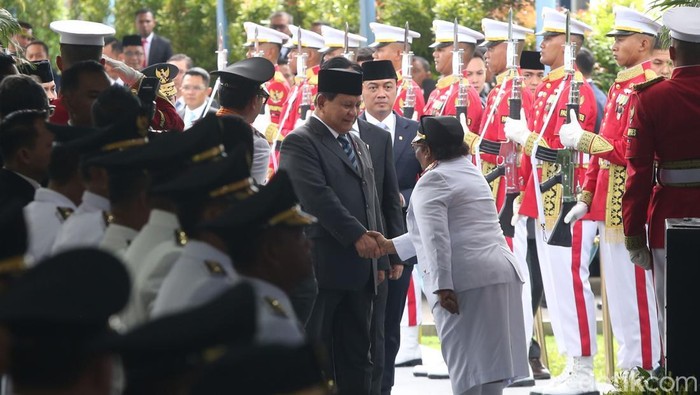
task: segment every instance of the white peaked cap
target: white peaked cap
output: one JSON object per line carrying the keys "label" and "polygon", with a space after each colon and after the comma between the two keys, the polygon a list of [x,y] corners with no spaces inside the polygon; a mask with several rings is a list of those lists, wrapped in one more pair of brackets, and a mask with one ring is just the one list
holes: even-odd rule
{"label": "white peaked cap", "polygon": [[642,33],[657,36],[662,26],[647,15],[627,7],[619,6],[615,6],[614,9],[615,20],[613,30],[606,34],[609,36],[627,35],[637,33]]}
{"label": "white peaked cap", "polygon": [[[441,44],[450,43],[454,43],[454,23],[442,20],[433,20],[433,28],[435,36],[435,42],[429,46],[433,48]],[[484,35],[481,33],[466,27],[459,25],[457,27],[458,42],[467,43],[477,43],[477,41],[484,39]]]}
{"label": "white peaked cap", "polygon": [[[302,47],[306,47],[311,48],[320,49],[324,47],[324,40],[322,36],[312,31],[304,29],[301,29],[301,43]],[[288,27],[292,33],[291,40],[285,46],[292,47],[296,47],[298,44],[298,35],[299,27],[292,25],[288,25]]]}
{"label": "white peaked cap", "polygon": [[250,22],[245,22],[244,27],[246,32],[247,40],[244,46],[252,46],[255,42],[255,33],[257,27],[257,38],[259,43],[270,43],[283,44],[291,38],[286,34],[268,27],[263,26]]}
{"label": "white peaked cap", "polygon": [[[376,47],[383,44],[394,43],[404,43],[404,35],[405,29],[402,28],[375,22],[370,22],[369,26],[375,37],[375,41],[368,46],[372,47]],[[410,30],[409,29],[408,40],[409,44],[411,44],[414,38],[419,38],[421,37],[420,33]]]}
{"label": "white peaked cap", "polygon": [[[566,14],[564,13],[548,7],[543,7],[543,30],[535,34],[538,35],[543,35],[549,33],[554,33],[563,34],[566,30]],[[584,35],[588,32],[592,32],[592,28],[588,25],[573,18],[570,19],[570,34]]]}
{"label": "white peaked cap", "polygon": [[50,29],[59,34],[60,38],[59,42],[62,44],[95,46],[104,46],[104,37],[114,35],[115,29],[105,24],[94,22],[78,20],[62,20],[50,22]]}
{"label": "white peaked cap", "polygon": [[[485,36],[485,41],[480,45],[487,45],[491,42],[499,42],[508,40],[508,23],[491,19],[485,18],[482,21],[482,29]],[[534,30],[523,27],[519,25],[513,24],[512,27],[513,38],[516,40],[524,40],[528,34],[533,34]]]}
{"label": "white peaked cap", "polygon": [[700,8],[696,7],[678,7],[667,10],[663,16],[663,23],[670,31],[671,37],[678,40],[696,43],[700,43]]}
{"label": "white peaked cap", "polygon": [[[333,48],[344,48],[344,42],[345,32],[325,25],[321,25],[322,35],[324,39],[325,47],[321,49],[321,52],[325,52]],[[360,48],[361,43],[367,43],[367,38],[357,34],[348,33],[348,48]]]}

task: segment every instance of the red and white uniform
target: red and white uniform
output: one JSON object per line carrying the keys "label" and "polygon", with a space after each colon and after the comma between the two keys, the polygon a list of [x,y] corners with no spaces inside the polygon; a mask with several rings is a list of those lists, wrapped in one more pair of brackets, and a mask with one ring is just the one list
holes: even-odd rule
{"label": "red and white uniform", "polygon": [[[456,116],[456,111],[455,107],[458,94],[457,78],[451,75],[440,78],[437,82],[436,87],[430,95],[423,111],[424,115],[435,116]],[[467,126],[471,132],[478,133],[483,110],[481,104],[481,100],[478,93],[471,85],[468,90],[467,99]]]}
{"label": "red and white uniform", "polygon": [[263,131],[269,143],[273,139],[278,127],[284,105],[288,99],[290,94],[291,88],[289,84],[279,69],[279,65],[275,65],[275,72],[272,79],[265,83],[265,87],[270,95],[266,105],[268,106],[270,114],[270,119],[272,123],[267,129]]}
{"label": "red and white uniform", "polygon": [[[397,115],[403,116],[403,109],[407,92],[407,87],[405,86],[403,76],[400,70],[396,70],[397,78],[397,84],[399,91],[394,104],[393,110],[399,114]],[[414,81],[409,80],[413,87],[413,91],[415,96],[414,113],[418,120],[424,115],[425,101],[422,88]]]}
{"label": "red and white uniform", "polygon": [[[596,343],[595,299],[589,283],[589,266],[594,239],[597,228],[595,223],[586,217],[572,225],[572,247],[553,246],[546,243],[544,229],[551,231],[561,211],[561,185],[558,185],[542,195],[545,224],[537,222],[535,233],[545,295],[556,341],[560,352],[570,357],[592,356],[597,352]],[[563,148],[559,140],[558,132],[566,119],[566,107],[570,85],[562,66],[549,72],[535,91],[535,98],[528,120],[529,129],[534,131],[525,145],[521,171],[527,181],[519,214],[538,219],[538,205],[535,193],[535,181],[532,175],[530,157],[538,133],[542,132],[540,144],[555,149]],[[596,103],[592,89],[578,71],[574,77],[580,82],[579,120],[584,130],[594,130],[596,115]],[[556,171],[554,163],[538,163],[537,173],[539,182],[552,176]],[[577,181],[582,182],[586,170],[582,165],[576,171]],[[587,155],[580,154],[581,163],[587,163]]]}
{"label": "red and white uniform", "polygon": [[625,187],[626,173],[625,152],[627,148],[626,134],[630,113],[630,98],[634,91],[634,86],[657,77],[650,67],[650,60],[620,72],[610,88],[599,135],[585,132],[578,146],[579,150],[593,155],[586,175],[580,200],[589,205],[590,220],[596,221],[600,237],[600,257],[603,271],[613,332],[620,346],[618,354],[618,366],[623,369],[631,369],[638,366],[648,370],[654,369],[660,360],[661,347],[658,324],[657,309],[652,274],[631,262],[623,242],[622,221],[622,196]]}
{"label": "red and white uniform", "polygon": [[665,272],[665,218],[700,217],[700,150],[700,76],[700,65],[675,68],[670,79],[643,87],[631,96],[631,118],[627,136],[627,172],[626,189],[622,199],[622,211],[626,246],[629,250],[647,246],[647,223],[649,238],[648,245],[652,250],[654,261],[654,277],[659,305],[663,307]]}

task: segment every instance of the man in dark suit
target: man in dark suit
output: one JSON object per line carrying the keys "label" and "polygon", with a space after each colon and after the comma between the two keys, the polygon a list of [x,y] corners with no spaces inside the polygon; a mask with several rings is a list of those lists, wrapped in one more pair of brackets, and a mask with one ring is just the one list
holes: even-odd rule
{"label": "man in dark suit", "polygon": [[[419,126],[417,122],[398,115],[391,110],[397,91],[397,78],[390,61],[363,62],[363,97],[366,109],[358,122],[365,120],[369,123],[387,131],[389,143],[393,143],[393,164],[397,176],[400,193],[399,197],[402,207],[407,207],[414,186],[422,168],[414,156],[411,142],[415,136]],[[380,378],[381,394],[389,394],[394,381],[394,362],[400,345],[400,323],[404,308],[412,269],[415,258],[401,265],[393,265],[389,278],[395,280],[388,283],[384,310],[375,300],[375,311],[383,310],[384,318],[383,336],[384,350],[384,366],[378,366],[375,361],[375,374],[372,379]],[[360,134],[363,140],[370,144],[370,151],[373,145],[367,132],[363,133],[363,129],[360,124]],[[387,234],[392,231],[387,217]],[[377,368],[383,368],[383,372],[376,372]],[[375,178],[377,165],[375,161]],[[373,385],[373,393],[377,389]]]}
{"label": "man in dark suit", "polygon": [[144,64],[144,67],[159,63],[167,62],[173,54],[173,51],[169,40],[154,33],[153,31],[156,25],[156,21],[152,10],[148,8],[141,8],[135,14],[135,22],[136,28],[141,38],[146,56]]}
{"label": "man in dark suit", "polygon": [[54,136],[46,127],[46,112],[41,110],[23,110],[6,115],[0,126],[0,154],[4,160],[4,166],[0,170],[0,206],[11,200],[16,200],[25,205],[32,201],[36,190],[47,176]]}
{"label": "man in dark suit", "polygon": [[372,302],[378,284],[382,282],[390,265],[376,261],[382,253],[375,241],[367,234],[367,230],[378,229],[383,232],[381,215],[370,152],[365,143],[350,133],[359,112],[362,89],[362,74],[351,71],[331,69],[319,71],[315,114],[303,125],[288,135],[282,145],[280,167],[288,172],[304,210],[318,218],[318,223],[308,228],[308,236],[313,242],[314,269],[318,285],[318,294],[306,327],[309,337],[319,339],[326,347],[330,357],[326,372],[337,383],[340,394],[369,395],[372,368],[369,357]]}

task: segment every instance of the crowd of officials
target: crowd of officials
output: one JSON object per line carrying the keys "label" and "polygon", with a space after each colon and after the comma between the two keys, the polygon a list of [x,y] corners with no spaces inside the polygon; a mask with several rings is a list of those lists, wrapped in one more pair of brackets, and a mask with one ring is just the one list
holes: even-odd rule
{"label": "crowd of officials", "polygon": [[[606,95],[591,80],[595,61],[584,45],[591,27],[556,9],[544,8],[541,32],[498,19],[483,19],[481,32],[440,19],[433,22],[435,82],[428,61],[408,52],[417,31],[371,22],[375,41],[317,22],[308,30],[293,25],[289,13],[274,12],[267,26],[246,22],[247,59],[208,73],[185,54],[174,54],[169,40],[154,33],[156,22],[152,9],[135,12],[135,33],[116,40],[112,26],[74,19],[49,25],[61,39],[54,72],[46,44],[33,38],[31,25],[24,22],[0,58],[0,234],[0,370],[3,394],[390,394],[396,365],[416,365],[413,374],[449,378],[455,395],[500,395],[506,386],[533,386],[535,379],[550,379],[533,338],[533,317],[545,294],[557,347],[568,359],[563,373],[535,391],[550,395],[595,393],[596,307],[588,278],[590,261],[599,249],[621,370],[663,369],[665,270],[664,219],[696,216],[699,179],[696,109],[700,82],[700,8],[672,8],[664,14],[663,23],[671,32],[671,49],[660,49],[660,23],[639,10],[616,6],[611,52],[621,71]],[[445,364],[422,367],[418,338],[422,292],[434,317]],[[562,169],[561,152],[573,151],[576,201],[564,203],[564,180],[547,189],[539,186]],[[549,239],[562,222],[572,242],[558,246]],[[526,36],[542,35],[540,52],[524,51]]]}

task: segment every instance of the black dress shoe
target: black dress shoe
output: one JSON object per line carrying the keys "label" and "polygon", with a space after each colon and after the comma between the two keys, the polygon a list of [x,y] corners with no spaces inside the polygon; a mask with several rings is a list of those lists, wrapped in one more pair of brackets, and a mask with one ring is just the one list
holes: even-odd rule
{"label": "black dress shoe", "polygon": [[539,358],[530,358],[529,360],[530,366],[533,372],[534,379],[539,380],[550,379],[551,375],[549,371],[543,364]]}
{"label": "black dress shoe", "polygon": [[420,359],[414,359],[404,362],[396,364],[395,363],[395,367],[412,367],[418,365],[422,365],[422,359],[418,358]]}

